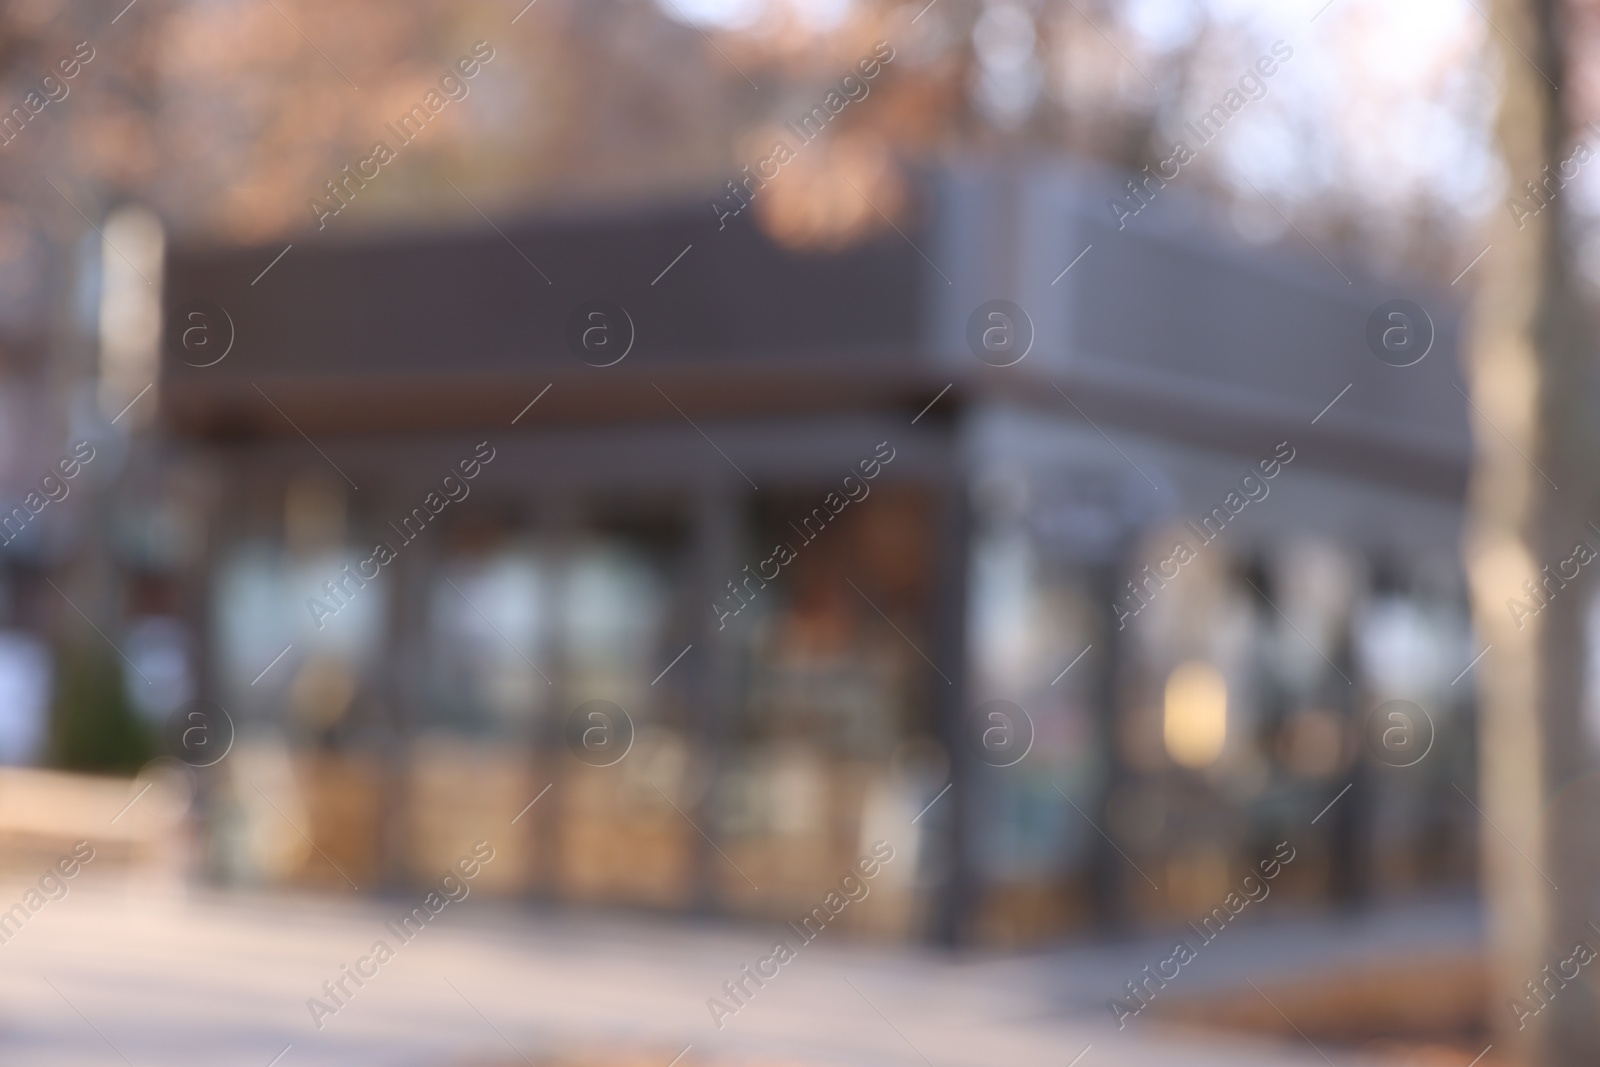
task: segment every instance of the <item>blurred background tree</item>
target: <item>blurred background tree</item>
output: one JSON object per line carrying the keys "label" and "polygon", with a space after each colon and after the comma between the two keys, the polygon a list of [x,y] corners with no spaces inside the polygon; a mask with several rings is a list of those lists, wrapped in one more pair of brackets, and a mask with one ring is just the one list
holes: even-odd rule
{"label": "blurred background tree", "polygon": [[1252,110],[1182,180],[1233,203],[1232,223],[1251,240],[1295,239],[1290,221],[1332,255],[1460,270],[1464,222],[1487,208],[1501,174],[1487,146],[1496,85],[1487,25],[1465,0],[1422,0],[1398,12],[1373,0],[1337,0],[1327,7],[1207,0],[935,0],[927,5],[868,0],[561,0],[391,4],[140,0],[120,15],[70,0],[26,0],[0,14],[0,56],[14,97],[75,41],[89,38],[97,54],[67,102],[52,106],[10,147],[4,191],[13,235],[0,251],[18,277],[39,275],[38,242],[72,247],[84,223],[41,178],[50,175],[91,221],[127,199],[152,204],[174,234],[260,243],[305,231],[315,219],[306,202],[369,148],[474,41],[487,40],[497,57],[453,106],[336,222],[340,231],[483,224],[452,182],[490,215],[677,197],[710,199],[730,174],[770,145],[770,130],[807,110],[880,39],[897,52],[866,106],[851,108],[783,181],[772,183],[771,201],[835,203],[839,233],[869,227],[877,215],[828,192],[846,176],[892,216],[907,164],[979,154],[1061,152],[1134,169],[1166,159],[1184,124],[1207,110],[1278,39],[1296,56]]}
{"label": "blurred background tree", "polygon": [[58,654],[50,742],[50,764],[63,769],[100,773],[134,774],[157,752],[148,727],[135,713],[126,694],[121,661],[99,639],[87,634],[87,639],[66,644]]}
{"label": "blurred background tree", "polygon": [[[1492,649],[1480,669],[1481,790],[1488,823],[1483,835],[1484,889],[1490,912],[1491,1014],[1498,1049],[1514,1063],[1558,1066],[1600,1058],[1600,1026],[1589,991],[1530,1001],[1535,982],[1579,940],[1595,943],[1592,904],[1600,890],[1600,836],[1594,819],[1600,796],[1592,787],[1566,788],[1588,772],[1593,749],[1584,709],[1587,597],[1573,591],[1551,596],[1532,620],[1514,621],[1504,606],[1506,593],[1541,583],[1545,561],[1566,558],[1596,513],[1594,406],[1596,391],[1591,307],[1580,276],[1582,202],[1544,177],[1569,174],[1575,144],[1592,138],[1593,127],[1584,130],[1580,68],[1583,19],[1553,0],[1500,0],[1491,15],[1502,34],[1503,93],[1497,132],[1499,152],[1512,175],[1512,195],[1522,200],[1524,180],[1540,187],[1537,212],[1496,212],[1474,306],[1474,337],[1464,359],[1474,398],[1476,456],[1465,550],[1480,639]],[[1519,1003],[1541,1017],[1532,1026],[1516,1011]]]}

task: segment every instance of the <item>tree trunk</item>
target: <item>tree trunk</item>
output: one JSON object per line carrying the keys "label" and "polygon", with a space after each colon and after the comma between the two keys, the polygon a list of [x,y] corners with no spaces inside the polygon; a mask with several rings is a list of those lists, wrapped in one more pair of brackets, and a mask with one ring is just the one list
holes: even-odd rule
{"label": "tree trunk", "polygon": [[[1567,193],[1543,184],[1568,154],[1558,0],[1495,0],[1491,14],[1504,75],[1497,134],[1512,197],[1525,207],[1497,210],[1477,279],[1479,286],[1464,368],[1470,383],[1475,450],[1465,551],[1479,640],[1492,646],[1476,669],[1479,690],[1483,881],[1489,920],[1491,1030],[1496,1055],[1511,1063],[1548,1067],[1600,1062],[1600,1027],[1589,982],[1553,979],[1580,940],[1600,946],[1585,906],[1600,888],[1594,843],[1595,793],[1563,788],[1591,763],[1583,723],[1583,617],[1595,567],[1584,568],[1575,582],[1558,576],[1581,540],[1600,550],[1600,536],[1585,523],[1596,516],[1591,476],[1589,346],[1568,250],[1562,238]],[[1540,187],[1540,199],[1531,199],[1524,183]]]}

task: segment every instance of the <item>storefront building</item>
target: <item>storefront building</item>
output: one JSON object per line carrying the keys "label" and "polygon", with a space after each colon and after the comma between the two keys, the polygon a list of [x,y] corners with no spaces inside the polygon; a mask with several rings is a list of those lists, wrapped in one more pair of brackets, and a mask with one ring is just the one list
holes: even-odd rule
{"label": "storefront building", "polygon": [[[1160,925],[1210,909],[1248,867],[1288,839],[1297,852],[1274,892],[1314,903],[1468,882],[1476,829],[1453,784],[1473,782],[1470,636],[1456,550],[1469,441],[1454,365],[1454,310],[1432,306],[1429,355],[1406,368],[1377,359],[1365,341],[1369,315],[1397,293],[1342,278],[1321,259],[1223,241],[1173,199],[1117,229],[1098,174],[1066,168],[942,173],[926,177],[920,221],[833,253],[784,250],[751,224],[715,229],[703,207],[344,244],[300,242],[263,275],[277,248],[179,248],[169,255],[161,446],[209,485],[204,557],[180,576],[201,648],[201,690],[238,728],[230,757],[206,771],[208,866],[219,878],[369,889],[429,881],[482,838],[497,849],[478,885],[508,896],[794,920],[810,911],[876,840],[895,853],[843,923],[882,935],[1021,944],[1096,925]],[[209,329],[204,359],[181,344],[183,322]],[[1393,709],[1421,708],[1385,749]]]}

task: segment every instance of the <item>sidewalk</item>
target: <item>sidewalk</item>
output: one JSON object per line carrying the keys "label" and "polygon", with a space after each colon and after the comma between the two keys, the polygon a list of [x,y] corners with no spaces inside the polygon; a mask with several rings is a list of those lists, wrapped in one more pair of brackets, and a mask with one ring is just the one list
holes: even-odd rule
{"label": "sidewalk", "polygon": [[[1170,951],[1170,938],[1008,957],[953,957],[924,950],[832,942],[824,930],[718,1029],[705,1002],[769,952],[778,930],[589,912],[540,914],[475,896],[449,907],[411,942],[402,944],[385,925],[410,909],[406,900],[344,900],[193,893],[186,900],[85,885],[49,905],[0,951],[0,1063],[45,1067],[266,1067],[342,1067],[506,1067],[554,1063],[667,1065],[688,1046],[677,1067],[715,1064],[1005,1067],[1305,1067],[1377,1062],[1295,1039],[1292,1043],[1172,1030],[1141,1016],[1119,1033],[1104,1002],[1122,983]],[[1269,992],[1280,978],[1380,951],[1416,954],[1470,950],[1478,933],[1470,906],[1435,904],[1352,923],[1270,916],[1211,945],[1182,978],[1198,994],[1251,979]],[[306,1002],[382,939],[398,949],[359,989],[317,1030]]]}

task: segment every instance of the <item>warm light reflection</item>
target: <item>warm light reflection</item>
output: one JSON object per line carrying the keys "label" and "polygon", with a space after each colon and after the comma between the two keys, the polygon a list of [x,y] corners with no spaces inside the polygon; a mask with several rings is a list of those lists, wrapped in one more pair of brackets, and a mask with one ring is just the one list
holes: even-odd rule
{"label": "warm light reflection", "polygon": [[1172,759],[1183,766],[1201,768],[1213,763],[1221,753],[1226,739],[1227,717],[1227,688],[1221,673],[1213,666],[1202,661],[1189,661],[1179,666],[1169,675],[1165,689],[1163,734],[1167,750]]}

